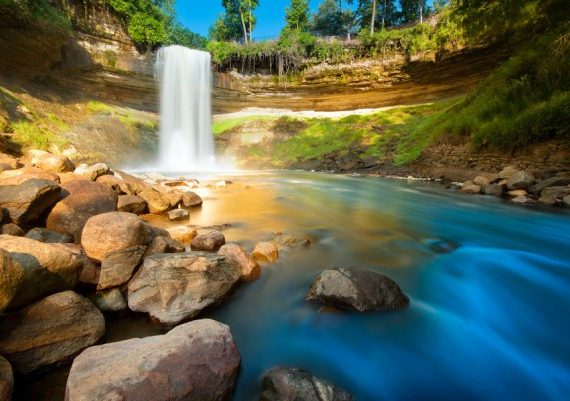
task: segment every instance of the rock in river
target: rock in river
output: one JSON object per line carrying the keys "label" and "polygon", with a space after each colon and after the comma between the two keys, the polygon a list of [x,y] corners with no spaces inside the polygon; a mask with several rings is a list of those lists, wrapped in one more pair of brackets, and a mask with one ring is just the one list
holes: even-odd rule
{"label": "rock in river", "polygon": [[74,360],[67,383],[65,401],[90,401],[113,400],[136,401],[169,401],[176,400],[221,401],[230,399],[234,388],[240,360],[239,354],[230,332],[229,327],[213,320],[203,319],[180,325],[164,335],[132,339],[88,348]]}
{"label": "rock in river", "polygon": [[278,368],[271,371],[264,376],[262,382],[262,393],[259,401],[352,401],[353,399],[349,393],[335,385],[323,379],[314,376],[300,369],[284,368]]}
{"label": "rock in river", "polygon": [[278,247],[275,243],[271,242],[260,242],[256,244],[252,253],[252,257],[255,261],[262,262],[270,262],[268,263],[274,262],[278,259],[279,255]]}
{"label": "rock in river", "polygon": [[141,261],[147,247],[143,245],[139,245],[134,247],[124,249],[107,254],[102,261],[99,280],[97,289],[100,290],[116,287],[126,284],[131,277]]}
{"label": "rock in river", "polygon": [[165,324],[175,324],[194,317],[203,309],[211,305],[221,302],[238,282],[241,273],[234,263],[222,256],[204,252],[189,252],[172,254],[158,254],[146,258],[142,266],[129,282],[128,287],[128,303],[131,310],[138,312],[147,312],[155,319]]}
{"label": "rock in river", "polygon": [[41,369],[59,365],[68,361],[83,349],[96,343],[105,334],[105,322],[104,317],[91,301],[71,291],[65,291],[48,297],[15,313],[6,315],[0,318],[0,353],[9,360],[17,373],[26,374]]}
{"label": "rock in river", "polygon": [[409,304],[409,299],[395,282],[386,276],[372,271],[356,268],[337,268],[323,271],[315,280],[309,290],[306,297],[307,301],[315,301],[327,306],[332,306],[347,309],[352,309],[362,312],[376,310],[392,310],[406,308]]}
{"label": "rock in river", "polygon": [[230,259],[235,263],[236,263],[241,273],[240,278],[243,281],[251,281],[257,279],[260,274],[260,269],[258,264],[237,244],[224,244],[217,253]]}
{"label": "rock in river", "polygon": [[221,246],[225,244],[225,237],[221,232],[217,231],[211,231],[211,232],[204,234],[197,235],[191,242],[191,249],[199,251],[218,251]]}

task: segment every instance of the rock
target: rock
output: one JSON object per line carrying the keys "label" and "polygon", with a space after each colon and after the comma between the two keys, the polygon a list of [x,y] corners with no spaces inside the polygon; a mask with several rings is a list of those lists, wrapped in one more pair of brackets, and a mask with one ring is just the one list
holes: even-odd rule
{"label": "rock", "polygon": [[168,237],[158,236],[151,243],[145,253],[144,258],[155,254],[164,253],[177,253],[184,252],[185,248],[183,244],[178,241]]}
{"label": "rock", "polygon": [[134,195],[119,195],[118,200],[117,207],[118,211],[125,212],[133,213],[138,215],[145,214],[148,210],[147,204],[145,200],[138,196]]}
{"label": "rock", "polygon": [[18,169],[19,165],[19,163],[17,159],[9,155],[2,153],[0,153],[0,169],[3,170],[11,170]]}
{"label": "rock", "polygon": [[203,319],[180,325],[164,335],[131,339],[88,348],[74,360],[67,383],[65,401],[129,400],[144,401],[171,401],[176,400],[219,401],[231,399],[240,362],[240,357],[228,326],[209,319]]}
{"label": "rock", "polygon": [[189,191],[186,191],[182,193],[182,203],[184,207],[198,207],[202,205],[203,204],[203,200],[200,196],[193,192]]}
{"label": "rock", "polygon": [[513,197],[526,196],[528,195],[527,191],[520,189],[522,190],[516,190],[508,191],[507,194],[508,196]]}
{"label": "rock", "polygon": [[191,249],[198,251],[209,251],[214,252],[219,250],[221,246],[225,244],[225,237],[221,232],[217,231],[211,231],[210,233],[197,235],[191,242]]}
{"label": "rock", "polygon": [[252,281],[258,278],[260,274],[260,269],[258,264],[237,244],[225,244],[219,249],[218,254],[226,257],[233,261],[238,267],[241,273],[240,280],[245,281]]}
{"label": "rock", "polygon": [[480,194],[481,192],[481,186],[473,184],[471,181],[467,181],[465,182],[464,182],[460,190],[460,192],[464,193],[473,194]]}
{"label": "rock", "polygon": [[0,401],[11,401],[13,392],[14,384],[14,379],[11,365],[6,359],[0,356]]}
{"label": "rock", "polygon": [[499,174],[499,178],[501,179],[505,179],[507,180],[511,178],[515,173],[520,172],[518,169],[512,166],[507,166],[509,167],[505,167]]}
{"label": "rock", "polygon": [[306,237],[301,238],[293,235],[280,233],[275,233],[273,237],[272,242],[276,244],[279,249],[288,248],[305,247],[309,247],[311,244],[311,240]]}
{"label": "rock", "polygon": [[59,176],[55,174],[46,172],[38,168],[34,167],[25,167],[20,169],[8,171],[3,171],[0,175],[0,185],[17,185],[21,184],[26,181],[32,179],[42,179],[56,182],[56,183],[60,181]]}
{"label": "rock", "polygon": [[58,200],[61,189],[55,182],[41,179],[30,179],[18,185],[0,185],[0,207],[4,208],[7,212],[12,222],[18,225],[32,222],[36,220],[50,207]]}
{"label": "rock", "polygon": [[149,209],[151,213],[159,214],[163,213],[171,208],[170,200],[161,193],[155,189],[150,187],[147,187],[137,195],[146,201]]}
{"label": "rock", "polygon": [[149,223],[143,221],[143,224],[145,232],[145,246],[153,242],[155,238],[160,237],[160,236],[169,238],[170,236],[169,232],[165,229],[155,226]]}
{"label": "rock", "polygon": [[232,183],[231,182],[224,180],[220,181],[219,181],[214,184],[214,187],[219,188],[225,188],[228,184]]}
{"label": "rock", "polygon": [[75,242],[80,242],[82,230],[88,219],[99,214],[116,211],[117,197],[115,192],[99,183],[86,180],[74,180],[66,183],[62,185],[64,198],[54,207],[48,216],[46,224],[48,229],[73,236]]}
{"label": "rock", "polygon": [[0,233],[2,234],[21,237],[26,235],[25,231],[20,227],[18,225],[11,223],[6,224],[2,225]]}
{"label": "rock", "polygon": [[532,186],[528,188],[528,192],[532,194],[537,195],[541,193],[545,188],[553,186],[565,186],[570,185],[570,178],[566,177],[553,177],[543,180]]}
{"label": "rock", "polygon": [[324,305],[356,310],[362,312],[376,310],[392,310],[406,308],[409,304],[409,299],[394,281],[384,275],[367,270],[355,268],[335,268],[337,269],[326,270],[315,279],[306,296],[306,300],[318,302]]}
{"label": "rock", "polygon": [[208,306],[220,303],[228,294],[239,280],[240,272],[231,261],[219,255],[200,252],[190,252],[171,254],[158,254],[146,258],[142,266],[128,283],[128,300],[129,308],[136,312],[147,312],[153,318],[164,324],[175,324],[194,317],[202,310]]}
{"label": "rock", "polygon": [[496,184],[490,184],[484,187],[484,192],[486,195],[501,196],[502,196],[505,190],[505,186],[504,185]]}
{"label": "rock", "polygon": [[104,163],[97,163],[91,166],[85,165],[81,165],[76,168],[74,172],[75,174],[84,176],[88,178],[92,181],[95,181],[97,178],[110,172],[110,169],[108,165]]}
{"label": "rock", "polygon": [[307,372],[299,369],[285,368],[278,368],[272,370],[263,377],[262,384],[262,391],[260,401],[352,401],[353,397],[347,392],[332,383],[318,377],[313,376]]}
{"label": "rock", "polygon": [[441,254],[445,253],[449,253],[459,248],[460,244],[456,242],[442,239],[425,239],[420,242],[425,246],[434,252]]}
{"label": "rock", "polygon": [[135,214],[120,212],[111,212],[109,213],[100,214],[90,218],[83,229],[81,243],[87,255],[96,260],[101,261],[108,254],[147,243],[146,241],[148,233],[142,221]]}
{"label": "rock", "polygon": [[127,194],[132,195],[132,191],[126,182],[113,175],[107,174],[98,177],[95,181],[111,189],[119,195],[123,194]]}
{"label": "rock", "polygon": [[79,274],[82,267],[81,261],[77,256],[70,252],[51,244],[47,244],[27,238],[4,235],[0,235],[0,247],[10,253],[10,258],[15,266],[19,271],[12,274],[22,277],[8,309],[15,309],[26,305],[49,294],[74,288],[77,283]]}
{"label": "rock", "polygon": [[49,230],[45,228],[37,227],[29,231],[24,237],[28,238],[45,243],[72,243],[74,239],[70,234],[64,234]]}
{"label": "rock", "polygon": [[40,159],[41,158],[50,155],[50,153],[46,151],[37,149],[31,149],[27,151],[27,154],[29,161],[32,165],[36,165]]}
{"label": "rock", "polygon": [[570,195],[570,187],[562,186],[551,186],[546,188],[542,190],[540,198],[538,200],[539,202],[544,204],[553,205],[558,204],[563,202],[563,198]]}
{"label": "rock", "polygon": [[511,200],[512,203],[521,204],[532,204],[536,203],[536,201],[524,195],[520,195],[512,199]]}
{"label": "rock", "polygon": [[476,176],[473,180],[473,184],[477,185],[484,189],[484,188],[490,184],[490,180],[485,176]]}
{"label": "rock", "polygon": [[163,192],[163,196],[169,200],[170,206],[172,208],[176,208],[179,206],[182,201],[182,195],[180,192],[170,191],[168,192]]}
{"label": "rock", "polygon": [[535,181],[535,179],[533,175],[524,171],[518,171],[509,178],[507,182],[507,186],[509,190],[522,189],[526,189],[530,187]]}
{"label": "rock", "polygon": [[120,288],[115,288],[108,290],[100,291],[89,297],[94,303],[101,311],[108,312],[119,312],[124,311],[128,309],[128,305],[125,297]]}
{"label": "rock", "polygon": [[107,254],[102,261],[99,280],[97,289],[101,290],[120,286],[127,283],[140,263],[147,248],[144,244],[130,248],[124,249]]}
{"label": "rock", "polygon": [[177,221],[188,220],[190,215],[187,209],[173,209],[168,212],[168,216],[171,221]]}
{"label": "rock", "polygon": [[14,262],[9,252],[0,248],[0,313],[4,311],[12,302],[16,294],[24,279],[24,273],[21,267]]}
{"label": "rock", "polygon": [[73,173],[59,173],[58,175],[60,179],[60,183],[64,184],[71,181],[84,180],[89,181],[89,178]]}
{"label": "rock", "polygon": [[50,154],[45,154],[47,155],[40,156],[35,164],[39,168],[50,173],[54,173],[73,172],[75,167],[71,161],[67,157],[63,156]]}
{"label": "rock", "polygon": [[191,244],[192,240],[198,235],[196,230],[191,227],[185,226],[176,227],[168,228],[168,232],[171,238],[175,239],[183,244],[187,244],[187,245]]}
{"label": "rock", "polygon": [[96,343],[105,334],[105,321],[100,311],[87,299],[71,291],[64,291],[50,296],[13,314],[6,315],[0,318],[0,353],[8,359],[17,373],[27,374],[40,369],[61,365],[67,362],[85,348]]}
{"label": "rock", "polygon": [[260,262],[270,262],[268,263],[274,262],[278,259],[279,253],[277,246],[272,242],[258,242],[255,246],[251,256],[255,261]]}

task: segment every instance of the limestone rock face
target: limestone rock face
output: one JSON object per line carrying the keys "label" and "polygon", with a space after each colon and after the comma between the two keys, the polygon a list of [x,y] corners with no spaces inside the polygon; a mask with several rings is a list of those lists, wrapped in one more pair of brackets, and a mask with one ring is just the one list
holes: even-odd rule
{"label": "limestone rock face", "polygon": [[96,343],[105,334],[105,323],[103,315],[89,300],[71,291],[64,291],[50,296],[13,314],[6,315],[0,318],[0,353],[10,361],[15,371],[21,374],[27,374],[37,370],[58,365],[66,362],[85,348]]}
{"label": "limestone rock face", "polygon": [[252,257],[255,261],[262,262],[270,262],[268,263],[274,262],[278,259],[279,255],[278,247],[275,243],[271,242],[261,242],[256,244],[252,253]]}
{"label": "limestone rock face", "polygon": [[217,231],[211,231],[211,232],[204,234],[197,235],[191,242],[191,249],[199,251],[218,251],[221,246],[225,244],[225,237],[221,232]]}
{"label": "limestone rock face", "polygon": [[131,248],[124,249],[107,254],[102,261],[99,280],[97,288],[101,290],[119,286],[128,282],[137,267],[141,261],[147,247],[143,245],[139,245]]}
{"label": "limestone rock face", "polygon": [[326,270],[317,277],[310,288],[305,299],[309,301],[315,301],[327,306],[332,306],[347,309],[351,309],[362,312],[376,310],[392,310],[406,308],[409,304],[409,299],[394,281],[384,275],[367,270],[355,268],[335,268],[337,269]]}
{"label": "limestone rock face", "polygon": [[204,252],[189,252],[172,254],[158,254],[146,258],[142,266],[128,283],[128,303],[131,310],[138,312],[147,312],[155,319],[165,324],[175,324],[194,317],[202,310],[211,305],[220,303],[234,287],[240,278],[240,272],[235,265],[224,257]]}
{"label": "limestone rock face", "polygon": [[[81,260],[71,252],[57,246],[22,237],[15,237],[7,235],[0,235],[0,248],[10,253],[10,258],[12,262],[12,277],[21,277],[13,284],[19,284],[7,308],[12,309],[24,306],[49,294],[74,288],[77,283],[82,266]],[[10,292],[15,290],[11,288]]]}
{"label": "limestone rock face", "polygon": [[14,379],[11,365],[6,359],[0,356],[0,401],[12,401],[12,396],[14,383]]}
{"label": "limestone rock face", "polygon": [[191,322],[178,326],[165,335],[131,339],[92,347],[85,350],[74,360],[67,383],[65,401],[131,400],[142,401],[167,401],[178,400],[221,401],[230,399],[234,388],[240,360],[239,354],[228,327],[213,320],[205,319]]}
{"label": "limestone rock face", "polygon": [[143,223],[135,214],[120,212],[110,212],[91,217],[87,222],[83,230],[81,243],[87,255],[93,259],[101,261],[109,253],[122,250],[136,246],[145,244],[147,233]]}
{"label": "limestone rock face", "polygon": [[55,173],[74,172],[75,167],[71,161],[67,157],[48,153],[39,157],[36,163],[36,166],[41,169],[48,172]]}
{"label": "limestone rock face", "polygon": [[0,185],[0,207],[6,209],[13,223],[18,225],[29,223],[35,220],[58,200],[61,189],[54,181],[39,179],[30,179],[18,185]]}
{"label": "limestone rock face", "polygon": [[87,180],[75,180],[62,184],[64,199],[57,204],[49,214],[46,225],[48,229],[73,236],[76,242],[80,242],[83,228],[88,219],[99,214],[115,211],[117,203],[117,196],[115,192],[101,184]]}
{"label": "limestone rock face", "polygon": [[260,274],[260,269],[258,264],[237,244],[225,244],[219,250],[218,254],[226,257],[233,261],[238,267],[241,273],[240,278],[243,281],[251,281],[257,279]]}
{"label": "limestone rock face", "polygon": [[39,227],[36,227],[29,231],[25,236],[27,238],[46,243],[73,243],[73,236],[68,234],[64,234]]}
{"label": "limestone rock face", "polygon": [[298,369],[286,368],[278,368],[271,371],[264,376],[262,382],[262,393],[259,401],[352,401],[353,397],[349,393],[335,385],[323,379],[313,376],[306,372]]}
{"label": "limestone rock face", "polygon": [[138,215],[146,213],[148,209],[146,201],[140,197],[135,195],[119,195],[118,200],[117,207],[118,211],[133,213]]}

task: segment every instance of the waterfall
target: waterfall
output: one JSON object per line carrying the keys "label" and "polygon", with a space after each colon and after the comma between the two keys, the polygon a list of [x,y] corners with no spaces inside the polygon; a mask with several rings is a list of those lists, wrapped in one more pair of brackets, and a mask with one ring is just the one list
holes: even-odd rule
{"label": "waterfall", "polygon": [[211,122],[211,88],[212,84],[211,57],[209,53],[191,49],[181,46],[168,46],[159,50],[155,67],[156,74],[160,87],[160,134],[158,167],[159,171],[183,172],[188,171],[207,170],[213,168],[215,163],[214,150]]}

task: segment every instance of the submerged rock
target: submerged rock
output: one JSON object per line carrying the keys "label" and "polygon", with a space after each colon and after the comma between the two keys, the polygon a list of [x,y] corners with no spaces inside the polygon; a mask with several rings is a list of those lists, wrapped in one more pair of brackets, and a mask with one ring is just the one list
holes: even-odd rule
{"label": "submerged rock", "polygon": [[289,234],[279,233],[275,233],[272,238],[272,242],[276,244],[278,248],[282,249],[283,248],[288,248],[309,247],[311,244],[311,240],[306,237],[299,237]]}
{"label": "submerged rock", "polygon": [[66,362],[85,348],[96,343],[105,334],[105,321],[100,311],[87,299],[71,291],[65,291],[48,297],[18,312],[0,317],[0,353],[10,361],[15,371],[21,374],[27,374],[40,369],[57,366]]}
{"label": "submerged rock", "polygon": [[260,274],[260,269],[258,264],[237,244],[224,244],[217,253],[232,260],[238,267],[241,273],[240,278],[243,281],[251,281],[257,279]]}
{"label": "submerged rock", "polygon": [[349,393],[332,383],[299,369],[287,368],[278,368],[271,371],[264,376],[262,382],[262,393],[259,401],[352,401],[353,397]]}
{"label": "submerged rock", "polygon": [[0,356],[0,401],[12,401],[12,396],[14,384],[14,379],[11,365],[6,359]]}
{"label": "submerged rock", "polygon": [[222,256],[204,252],[188,252],[172,254],[158,254],[146,258],[142,266],[128,284],[128,301],[129,307],[132,311],[149,313],[151,317],[165,324],[176,324],[187,319],[193,318],[205,308],[223,301],[239,280],[241,272],[234,263]]}
{"label": "submerged rock", "polygon": [[5,209],[13,223],[18,225],[32,222],[38,219],[42,213],[50,207],[58,200],[61,189],[54,181],[39,179],[30,179],[18,185],[0,185],[0,207]]}
{"label": "submerged rock", "polygon": [[12,264],[10,269],[12,280],[16,277],[21,278],[11,283],[17,287],[8,289],[8,293],[14,293],[8,306],[9,309],[15,309],[26,305],[49,294],[74,288],[77,283],[82,264],[80,259],[72,253],[53,244],[47,244],[27,238],[4,235],[0,235],[0,248],[8,252]]}
{"label": "submerged rock", "polygon": [[164,401],[181,400],[214,401],[230,400],[233,391],[240,362],[240,357],[228,326],[209,319],[203,319],[180,325],[164,335],[132,339],[88,348],[74,360],[67,383],[65,401],[131,400],[142,401]]}
{"label": "submerged rock", "polygon": [[132,276],[142,259],[147,247],[143,245],[140,245],[129,248],[123,249],[107,254],[102,261],[97,289],[101,290],[120,286],[127,283]]}
{"label": "submerged rock", "polygon": [[409,298],[404,294],[396,283],[385,275],[367,270],[355,268],[337,268],[326,270],[317,277],[311,286],[306,296],[306,300],[318,302],[324,305],[356,310],[362,312],[376,310],[392,310],[406,308],[409,304]]}
{"label": "submerged rock", "polygon": [[221,246],[225,244],[225,237],[221,232],[217,231],[211,231],[211,232],[204,234],[197,235],[191,242],[191,249],[199,251],[209,251],[214,252],[219,250]]}
{"label": "submerged rock", "polygon": [[436,253],[448,253],[453,251],[459,248],[460,244],[455,242],[442,239],[425,239],[421,242],[431,250]]}
{"label": "submerged rock", "polygon": [[87,255],[96,260],[101,261],[106,255],[110,253],[145,244],[147,239],[148,234],[142,221],[134,214],[122,212],[111,212],[97,215],[89,219],[85,225],[82,235],[81,243]]}
{"label": "submerged rock", "polygon": [[278,259],[279,255],[278,248],[275,243],[271,242],[261,242],[256,244],[252,253],[252,257],[255,261],[262,262],[266,262],[270,263],[274,262]]}

